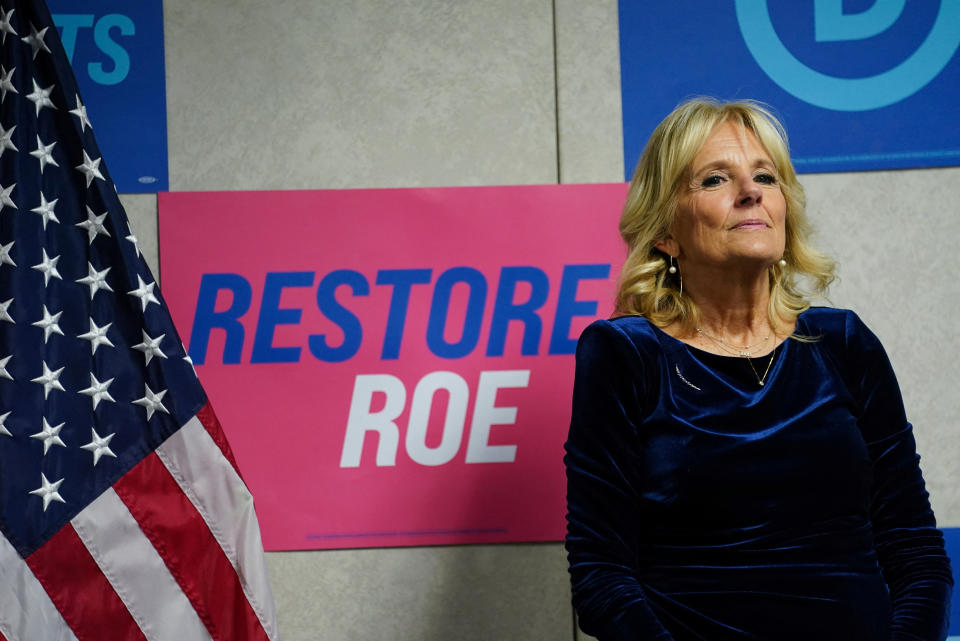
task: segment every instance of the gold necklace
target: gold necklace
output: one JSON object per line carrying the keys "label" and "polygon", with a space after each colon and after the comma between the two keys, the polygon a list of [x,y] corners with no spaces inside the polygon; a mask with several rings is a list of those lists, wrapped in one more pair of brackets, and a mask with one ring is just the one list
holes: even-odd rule
{"label": "gold necklace", "polygon": [[762,378],[757,372],[750,357],[744,356],[757,379],[758,383],[762,388],[765,384],[765,380],[771,368],[772,364],[777,348],[776,346],[770,354],[770,357]]}
{"label": "gold necklace", "polygon": [[763,345],[771,338],[772,332],[756,343],[752,345],[747,345],[740,347],[727,342],[722,338],[718,338],[711,335],[702,330],[703,329],[697,326],[696,332],[700,335],[712,341],[716,344],[723,350],[733,355],[748,358],[753,354],[760,350]]}

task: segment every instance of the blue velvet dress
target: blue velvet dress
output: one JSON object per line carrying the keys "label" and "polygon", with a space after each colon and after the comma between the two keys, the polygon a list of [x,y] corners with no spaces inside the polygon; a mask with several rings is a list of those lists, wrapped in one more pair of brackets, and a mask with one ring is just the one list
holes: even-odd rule
{"label": "blue velvet dress", "polygon": [[776,350],[764,387],[711,367],[708,359],[638,316],[595,322],[584,332],[578,346],[571,429],[566,447],[568,530],[566,539],[575,606],[583,630],[603,640],[872,641],[942,640],[946,637],[952,579],[941,532],[936,528],[896,379],[881,344],[853,312],[816,307],[799,316],[796,332],[817,342],[786,341]]}

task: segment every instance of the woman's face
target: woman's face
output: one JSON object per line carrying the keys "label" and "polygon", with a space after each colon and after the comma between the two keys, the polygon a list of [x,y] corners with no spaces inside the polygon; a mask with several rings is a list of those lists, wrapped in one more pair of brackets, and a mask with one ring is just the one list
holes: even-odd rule
{"label": "woman's face", "polygon": [[657,248],[677,257],[683,271],[702,265],[711,268],[742,265],[749,262],[767,267],[781,258],[784,252],[786,204],[773,161],[750,129],[728,121],[715,127],[688,169],[685,183],[680,186],[677,212],[668,238],[658,243]]}

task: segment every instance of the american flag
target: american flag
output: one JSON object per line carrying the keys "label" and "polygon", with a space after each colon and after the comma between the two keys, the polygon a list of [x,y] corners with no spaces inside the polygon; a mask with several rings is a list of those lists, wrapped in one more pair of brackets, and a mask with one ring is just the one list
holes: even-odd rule
{"label": "american flag", "polygon": [[0,455],[0,641],[168,639],[172,641],[277,639],[276,620],[252,499],[175,330],[154,279],[142,256],[94,138],[92,127],[50,15],[41,0],[0,0]]}

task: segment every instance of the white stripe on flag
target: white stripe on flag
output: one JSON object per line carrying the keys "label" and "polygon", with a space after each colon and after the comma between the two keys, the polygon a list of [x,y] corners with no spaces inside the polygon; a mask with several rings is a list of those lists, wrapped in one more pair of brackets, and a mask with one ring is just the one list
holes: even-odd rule
{"label": "white stripe on flag", "polygon": [[66,623],[44,589],[25,562],[5,537],[0,533],[0,631],[8,641],[78,641]]}
{"label": "white stripe on flag", "polygon": [[254,509],[252,496],[242,480],[199,420],[194,416],[187,424],[163,443],[155,452],[202,517],[238,575],[245,596],[269,638],[274,641],[278,638],[275,609],[263,553],[259,527]]}
{"label": "white stripe on flag", "polygon": [[155,641],[211,640],[210,635],[186,596],[149,540],[141,531],[136,521],[114,490],[110,488],[78,514],[71,522],[74,528],[95,561],[123,602],[147,639]]}

